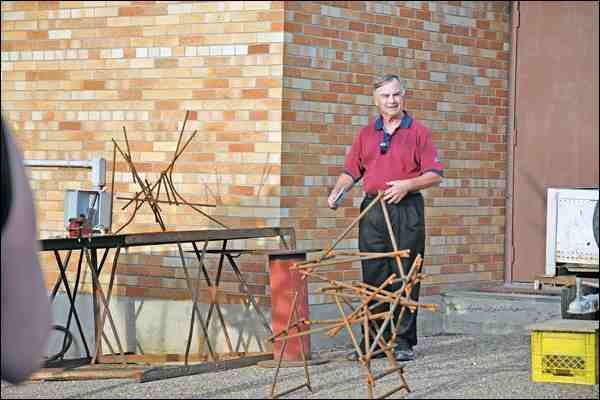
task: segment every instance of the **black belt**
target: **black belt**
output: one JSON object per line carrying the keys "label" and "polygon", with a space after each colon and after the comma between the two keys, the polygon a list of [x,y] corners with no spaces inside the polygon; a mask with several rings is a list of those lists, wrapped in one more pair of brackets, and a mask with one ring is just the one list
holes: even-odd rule
{"label": "black belt", "polygon": [[[419,191],[413,191],[415,192],[410,192],[406,194],[405,198],[416,196],[421,196],[421,192]],[[365,198],[370,199],[376,198],[378,194],[366,193],[365,194]]]}

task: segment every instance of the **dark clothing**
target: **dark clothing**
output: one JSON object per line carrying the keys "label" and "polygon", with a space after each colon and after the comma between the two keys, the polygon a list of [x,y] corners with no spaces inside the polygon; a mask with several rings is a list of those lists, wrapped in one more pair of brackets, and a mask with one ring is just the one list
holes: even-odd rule
{"label": "dark clothing", "polygon": [[[373,200],[378,192],[390,188],[388,182],[415,178],[429,171],[443,176],[443,165],[439,160],[436,147],[432,141],[430,130],[404,112],[400,125],[392,134],[385,132],[383,120],[380,116],[361,129],[355,139],[345,161],[344,172],[357,181],[363,179],[363,188],[367,195],[361,205],[361,211]],[[425,226],[424,201],[420,192],[410,192],[396,204],[386,204],[398,250],[410,250],[410,258],[401,258],[403,271],[407,275],[417,254],[424,258],[425,242]],[[389,252],[394,251],[381,206],[376,204],[359,222],[359,247],[361,252]],[[393,273],[401,277],[395,257],[362,261],[362,278],[365,283],[378,287]],[[397,324],[396,350],[410,350],[417,342],[416,322],[417,312],[412,313],[406,308],[401,323]],[[418,301],[420,284],[416,282],[410,295],[413,300]],[[389,343],[393,327],[390,323],[382,336]],[[388,311],[390,305],[385,304],[371,311],[375,313]],[[385,289],[395,291],[401,287],[401,283],[397,283]],[[397,306],[395,313],[394,323],[398,319],[401,307]],[[371,343],[375,338],[370,336]]]}
{"label": "dark clothing", "polygon": [[411,179],[430,171],[442,176],[443,166],[438,157],[437,150],[432,141],[430,130],[405,112],[400,125],[391,136],[389,143],[389,149],[383,153],[380,145],[384,139],[383,120],[378,117],[362,128],[356,136],[345,160],[344,173],[348,174],[356,182],[363,178],[363,188],[366,193],[375,194],[379,191],[388,188],[387,182],[397,180]]}
{"label": "dark clothing", "polygon": [[40,368],[46,349],[46,341],[49,336],[52,317],[51,306],[38,258],[38,234],[35,221],[36,213],[29,184],[20,153],[4,122],[2,122],[1,156],[2,208],[0,215],[2,228],[1,233],[0,275],[1,291],[1,379],[13,383],[19,383],[28,378],[31,373]]}
{"label": "dark clothing", "polygon": [[[387,204],[388,212],[399,250],[410,249],[410,258],[401,258],[404,271],[407,275],[417,254],[424,257],[425,243],[425,228],[424,201],[422,195],[418,192],[409,194],[396,204]],[[361,252],[389,252],[394,251],[381,206],[376,204],[359,222],[359,248]],[[393,273],[400,277],[395,257],[362,261],[362,276],[365,283],[378,287]],[[417,341],[416,322],[418,312],[412,313],[407,308],[405,312],[397,334],[396,342],[399,348],[406,349],[416,345]],[[412,287],[411,298],[417,302],[421,284],[417,283]],[[361,211],[373,201],[374,196],[367,195],[361,205]],[[373,313],[389,311],[389,306],[385,304],[372,311]],[[383,335],[386,342],[391,338],[391,328],[389,324]],[[402,286],[400,282],[385,289],[389,291],[396,291]],[[394,321],[398,318],[400,310],[399,305],[396,309]],[[370,335],[371,344],[374,338]]]}

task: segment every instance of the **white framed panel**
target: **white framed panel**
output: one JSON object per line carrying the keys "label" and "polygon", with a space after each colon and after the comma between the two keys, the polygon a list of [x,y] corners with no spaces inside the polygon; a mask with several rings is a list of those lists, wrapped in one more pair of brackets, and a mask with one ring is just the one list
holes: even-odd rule
{"label": "white framed panel", "polygon": [[594,210],[598,201],[598,189],[570,189],[548,188],[547,193],[546,253],[546,266],[545,271],[546,275],[554,276],[556,272],[556,262],[562,263],[594,265],[599,265],[599,253],[598,246],[594,238],[593,225]]}

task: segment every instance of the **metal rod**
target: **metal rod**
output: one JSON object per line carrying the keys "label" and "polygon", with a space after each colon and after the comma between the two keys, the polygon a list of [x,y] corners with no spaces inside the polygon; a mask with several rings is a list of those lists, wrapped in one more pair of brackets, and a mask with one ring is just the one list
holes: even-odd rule
{"label": "metal rod", "polygon": [[362,349],[361,349],[359,344],[358,343],[350,324],[347,318],[344,313],[343,306],[342,306],[338,297],[335,297],[335,301],[341,316],[344,320],[344,325],[346,326],[348,333],[350,336],[355,349],[359,357],[359,359],[362,359],[363,355]]}
{"label": "metal rod", "polygon": [[297,386],[275,395],[271,394],[271,398],[275,399],[298,390],[306,386],[312,393],[312,390],[309,385],[306,382]]}
{"label": "metal rod", "polygon": [[[209,339],[208,332],[207,328],[203,320],[202,320],[197,298],[196,293],[193,289],[191,278],[186,264],[181,243],[178,242],[177,244],[179,251],[180,258],[184,271],[186,282],[188,286],[188,290],[190,291],[194,308],[196,313],[198,314],[198,321],[204,334],[209,351],[210,355],[214,361],[217,359],[216,357]],[[186,366],[188,361],[186,355],[185,364]]]}
{"label": "metal rod", "polygon": [[[394,251],[398,251],[397,243],[393,229],[391,223],[387,208],[387,204],[382,197],[380,200],[382,210],[388,231],[390,238]],[[395,258],[397,263],[400,275],[403,279],[405,276],[404,269],[400,257],[396,256]]]}
{"label": "metal rod", "polygon": [[[130,163],[132,163],[130,148],[125,126],[123,126],[122,129],[123,129],[124,137],[126,145],[127,150],[127,154],[126,158],[124,155],[125,160],[129,162]],[[135,182],[135,177],[133,174],[133,170],[132,172],[132,176]]]}
{"label": "metal rod", "polygon": [[91,357],[89,350],[81,324],[79,317],[76,311],[75,306],[68,283],[67,277],[62,262],[58,253],[58,251],[54,251],[55,256],[65,288],[70,304],[74,311],[74,314],[77,326],[88,358],[92,358]]}
{"label": "metal rod", "polygon": [[128,163],[132,174],[135,180],[142,189],[144,193],[145,197],[144,201],[147,201],[152,211],[153,211],[162,231],[165,231],[166,229],[156,205],[153,198],[152,193],[146,186],[138,175],[135,167],[128,156],[125,155],[113,138],[113,140],[117,148],[117,149],[126,160]]}
{"label": "metal rod", "polygon": [[[78,263],[75,284],[73,290],[73,303],[75,303],[78,291],[79,284],[81,275],[82,257],[81,252]],[[66,328],[67,332],[70,328],[72,317],[74,311],[74,307],[70,307],[68,316],[67,321]],[[66,344],[67,336],[66,334],[63,338],[62,349]]]}
{"label": "metal rod", "polygon": [[[395,278],[395,274],[393,272],[386,280],[369,295],[367,297],[363,302],[363,306],[369,303],[375,296]],[[348,317],[351,318],[355,316],[358,312],[358,308],[352,312]],[[334,336],[340,329],[336,330],[332,329],[332,334],[329,336]]]}
{"label": "metal rod", "polygon": [[383,195],[384,192],[379,192],[375,199],[374,199],[346,229],[334,242],[324,253],[322,257],[327,256],[332,249],[339,243],[354,226],[371,208]]}
{"label": "metal rod", "polygon": [[116,168],[116,148],[113,142],[113,153],[112,164],[111,185],[111,195],[110,216],[110,224],[108,228],[108,232],[112,232],[113,211],[114,195],[115,178]]}
{"label": "metal rod", "polygon": [[[127,362],[124,353],[118,334],[116,327],[107,303],[106,298],[103,291],[97,274],[96,267],[91,258],[87,247],[83,247],[82,250],[83,251],[91,271],[93,281],[97,284],[97,292],[99,296],[100,300],[104,306],[105,312],[109,320],[109,325],[110,325],[116,340],[118,348],[121,354],[123,365]],[[103,327],[100,327],[100,332],[103,332]]]}
{"label": "metal rod", "polygon": [[383,253],[360,257],[355,257],[347,259],[325,261],[323,262],[314,262],[310,264],[297,265],[290,267],[291,270],[304,269],[313,269],[318,267],[342,263],[353,262],[375,259],[390,257],[399,257],[408,255],[408,251],[405,250],[387,253]]}
{"label": "metal rod", "polygon": [[250,293],[248,285],[243,277],[231,255],[229,254],[224,254],[228,259],[230,264],[247,295],[249,300],[253,305],[255,309],[261,318],[263,325],[268,333],[272,335],[272,330],[268,321],[258,306],[255,300],[253,295]]}
{"label": "metal rod", "polygon": [[[129,206],[133,202],[138,200],[140,195],[143,193],[143,189],[141,192],[136,192],[135,196],[132,198],[127,198],[127,200],[130,200],[120,209],[123,210]],[[159,184],[160,180],[159,180],[152,186],[151,190],[153,191],[155,186]],[[130,165],[129,161],[128,164],[129,165]]]}
{"label": "metal rod", "polygon": [[[51,301],[54,301],[55,297],[62,282],[62,278],[60,274],[59,275],[56,280],[50,296]],[[64,265],[65,270],[65,272],[68,267],[68,266],[72,252],[72,250],[68,250]]]}
{"label": "metal rod", "polygon": [[[108,293],[107,291],[106,302],[108,308],[111,298],[114,281],[115,276],[118,265],[118,260],[121,250],[121,246],[117,246],[113,260],[111,274],[109,284]],[[104,334],[103,329],[105,322],[106,316],[106,312],[102,312],[100,320],[100,325],[102,328],[102,332],[106,342],[107,343],[112,354],[114,355],[115,353],[110,343],[107,338]],[[98,351],[100,348],[99,343],[99,339],[98,337],[96,348]],[[97,351],[95,356],[96,358],[101,355]]]}
{"label": "metal rod", "polygon": [[[287,346],[288,342],[287,338],[285,338],[281,347],[278,358],[277,357],[278,362],[276,370],[273,384],[271,388],[271,392],[270,397],[275,399],[275,387],[277,379],[283,358],[283,355]],[[287,326],[289,327],[291,322],[292,314],[293,310],[295,309],[298,293],[299,292],[295,291],[294,296],[290,310],[291,310],[288,320]]]}
{"label": "metal rod", "polygon": [[132,222],[136,214],[139,209],[143,205],[144,201],[136,201],[136,205],[132,214],[128,220],[118,229],[115,232],[115,234],[119,233],[122,230]]}
{"label": "metal rod", "polygon": [[175,155],[179,149],[179,148],[183,134],[190,112],[189,110],[186,110],[182,127],[179,133],[178,140],[175,151]]}
{"label": "metal rod", "polygon": [[196,129],[190,136],[187,140],[185,144],[184,144],[179,152],[176,151],[176,152],[172,161],[165,171],[171,171],[174,167],[174,165],[178,158],[182,155],[186,148],[197,133]]}
{"label": "metal rod", "polygon": [[[286,328],[276,334],[271,336],[266,339],[267,341],[274,342],[281,337],[292,338],[304,336],[315,333],[338,327],[339,326],[344,326],[345,323],[342,319],[341,322],[334,323],[333,325],[329,324],[325,327],[313,328],[296,333],[290,333]],[[375,314],[371,314],[370,318],[371,320],[384,319],[389,313],[385,312],[383,313]],[[359,315],[349,320],[353,323],[359,322],[363,315]],[[298,321],[290,326],[294,328],[307,322],[303,321]]]}
{"label": "metal rod", "polygon": [[374,380],[377,380],[389,375],[393,373],[403,369],[403,367],[399,366],[394,368],[393,368],[383,372],[375,376],[374,375]]}
{"label": "metal rod", "polygon": [[403,375],[401,375],[401,377],[404,382],[404,383],[396,388],[389,391],[384,394],[380,397],[381,399],[386,398],[392,394],[397,392],[403,389],[407,390],[407,392],[411,392],[409,388],[404,379]]}
{"label": "metal rod", "polygon": [[[216,205],[215,204],[197,203],[189,203],[196,206],[211,207],[216,207]],[[156,203],[170,204],[174,203],[170,201],[159,200],[155,200]],[[135,200],[135,198],[127,197],[122,197],[120,196],[116,198],[120,200]]]}

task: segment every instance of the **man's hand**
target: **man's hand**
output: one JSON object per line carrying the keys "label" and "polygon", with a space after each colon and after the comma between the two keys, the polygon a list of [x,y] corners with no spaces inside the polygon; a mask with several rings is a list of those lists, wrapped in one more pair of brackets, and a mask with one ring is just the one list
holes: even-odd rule
{"label": "man's hand", "polygon": [[337,200],[340,194],[344,189],[342,188],[338,190],[334,188],[331,192],[328,198],[328,205],[330,209],[336,210],[338,207]]}
{"label": "man's hand", "polygon": [[391,187],[385,189],[383,199],[388,203],[396,204],[401,201],[413,188],[411,180],[398,180],[396,181],[390,181],[385,183]]}
{"label": "man's hand", "polygon": [[328,205],[330,209],[336,210],[341,202],[345,192],[350,190],[354,184],[354,181],[352,177],[346,173],[341,173],[337,181],[328,198]]}

